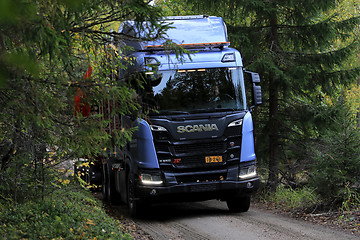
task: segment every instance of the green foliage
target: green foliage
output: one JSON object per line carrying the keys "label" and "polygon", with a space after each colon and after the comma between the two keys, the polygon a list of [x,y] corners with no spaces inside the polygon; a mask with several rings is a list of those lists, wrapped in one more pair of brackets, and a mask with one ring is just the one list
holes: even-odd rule
{"label": "green foliage", "polygon": [[0,217],[0,233],[3,239],[131,239],[128,235],[122,233],[120,223],[107,215],[102,208],[102,203],[98,200],[93,198],[89,191],[82,189],[73,182],[65,187],[56,191],[42,200],[29,201],[23,204],[15,205],[9,204],[1,206]]}
{"label": "green foliage", "polygon": [[311,184],[327,203],[338,205],[345,201],[347,192],[359,192],[360,160],[360,134],[357,125],[356,119],[353,118],[349,107],[345,104],[343,95],[342,94],[331,102],[334,104],[323,112],[320,112],[320,117],[328,122],[327,128],[321,129],[317,142],[312,145],[314,152],[314,160],[313,171],[311,179]]}
{"label": "green foliage", "polygon": [[166,16],[174,16],[193,15],[197,15],[202,14],[196,9],[194,9],[192,4],[184,4],[184,1],[180,0],[155,0],[155,4],[158,6],[162,7],[163,11]]}
{"label": "green foliage", "polygon": [[31,200],[39,198],[39,197],[52,191],[52,187],[48,186],[46,189],[44,185],[46,181],[49,183],[53,181],[53,175],[51,171],[38,163],[32,162],[29,163],[27,156],[18,156],[14,160],[15,163],[1,173],[1,177],[5,180],[0,184],[0,199],[6,200],[14,204],[21,202],[25,202]]}
{"label": "green foliage", "polygon": [[351,225],[358,227],[359,225],[358,218],[357,220],[356,214],[360,209],[359,210],[360,202],[360,196],[359,192],[354,191],[346,185],[346,191],[343,203],[342,204],[340,209],[342,213],[339,217],[339,221],[342,222],[346,222]]}
{"label": "green foliage", "polygon": [[360,202],[360,193],[355,191],[347,185],[346,187],[345,185],[346,190],[344,200],[343,200],[341,208],[343,212],[348,212],[354,210],[359,210]]}
{"label": "green foliage", "polygon": [[267,194],[263,194],[263,197],[262,201],[275,207],[276,208],[286,211],[296,211],[300,210],[303,211],[312,208],[316,205],[319,205],[321,200],[314,190],[310,188],[306,187],[295,189],[281,185],[279,185],[275,192],[268,192]]}
{"label": "green foliage", "polygon": [[[125,69],[132,63],[122,55],[123,49],[118,49],[117,44],[124,36],[109,28],[117,26],[123,21],[131,19],[138,21],[148,20],[153,31],[143,38],[161,37],[167,26],[161,25],[161,10],[141,0],[120,1],[48,0],[35,1],[5,0],[0,3],[0,175],[0,198],[15,203],[33,200],[37,197],[44,197],[53,190],[53,183],[58,180],[53,168],[66,160],[105,154],[104,150],[124,146],[129,140],[136,129],[130,126],[108,131],[110,120],[121,114],[137,116],[140,105],[134,95],[134,88],[139,86],[130,84],[126,79],[119,79],[119,71]],[[81,95],[81,101],[93,106],[100,106],[104,102],[116,102],[109,116],[95,111],[89,117],[74,113],[74,101],[76,93]],[[92,74],[89,73],[89,65],[93,68]]]}

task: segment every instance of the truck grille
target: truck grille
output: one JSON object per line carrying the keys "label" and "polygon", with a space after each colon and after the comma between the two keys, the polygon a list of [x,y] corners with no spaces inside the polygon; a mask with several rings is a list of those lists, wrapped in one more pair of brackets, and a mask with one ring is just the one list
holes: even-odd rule
{"label": "truck grille", "polygon": [[225,150],[225,142],[211,142],[207,143],[203,143],[191,144],[186,144],[176,145],[174,146],[175,154],[187,153],[192,152],[224,152]]}
{"label": "truck grille", "polygon": [[[241,136],[238,135],[234,136],[226,136],[225,136],[214,139],[198,139],[181,141],[176,141],[170,137],[168,140],[163,140],[155,139],[155,146],[160,165],[163,170],[183,171],[193,169],[201,169],[221,168],[226,165],[235,163],[235,159],[239,159],[241,149],[240,144]],[[222,155],[222,162],[205,163],[205,157],[218,157]]]}

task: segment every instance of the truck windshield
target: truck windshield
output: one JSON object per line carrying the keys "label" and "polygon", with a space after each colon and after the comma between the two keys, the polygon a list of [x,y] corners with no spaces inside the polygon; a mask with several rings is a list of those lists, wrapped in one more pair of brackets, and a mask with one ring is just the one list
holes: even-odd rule
{"label": "truck windshield", "polygon": [[246,108],[246,102],[243,77],[241,68],[223,68],[191,69],[183,70],[161,71],[158,73],[157,78],[153,77],[152,84],[152,88],[148,88],[149,90],[145,96],[144,103],[152,109],[157,111],[151,111],[151,114],[173,115],[178,114],[184,114],[208,112],[231,111],[242,110]]}

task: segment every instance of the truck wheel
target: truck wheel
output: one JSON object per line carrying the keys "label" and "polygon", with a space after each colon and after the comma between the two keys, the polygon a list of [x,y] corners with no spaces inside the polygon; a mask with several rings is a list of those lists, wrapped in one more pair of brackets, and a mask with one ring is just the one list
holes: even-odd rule
{"label": "truck wheel", "polygon": [[136,199],[135,192],[135,188],[133,180],[132,181],[131,177],[129,173],[127,176],[127,202],[130,215],[135,218],[140,217],[142,212],[142,205],[140,201]]}
{"label": "truck wheel", "polygon": [[104,170],[103,173],[103,188],[102,186],[103,199],[109,202],[110,203],[115,204],[119,202],[120,198],[119,194],[116,191],[115,186],[114,177],[111,173],[111,168],[109,164],[102,165]]}
{"label": "truck wheel", "polygon": [[101,176],[102,182],[101,181],[102,185],[102,192],[103,200],[105,201],[109,200],[107,198],[108,195],[107,190],[107,185],[106,166],[104,163],[102,166],[102,172]]}
{"label": "truck wheel", "polygon": [[250,196],[246,196],[244,197],[237,197],[230,199],[229,198],[226,202],[230,212],[238,213],[241,212],[247,212],[250,206]]}

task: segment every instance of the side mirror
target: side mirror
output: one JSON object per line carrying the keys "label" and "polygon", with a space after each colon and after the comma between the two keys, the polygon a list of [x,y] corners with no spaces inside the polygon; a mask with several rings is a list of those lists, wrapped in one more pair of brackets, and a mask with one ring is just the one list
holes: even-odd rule
{"label": "side mirror", "polygon": [[149,72],[152,74],[145,74],[146,77],[151,86],[154,87],[159,85],[162,79],[162,74]]}
{"label": "side mirror", "polygon": [[253,85],[253,103],[256,107],[257,106],[262,104],[262,97],[261,90],[261,86],[256,86],[254,83]]}
{"label": "side mirror", "polygon": [[252,90],[252,104],[253,104],[252,108],[258,106],[262,104],[262,97],[261,90],[261,86],[257,86],[256,83],[260,83],[260,77],[258,73],[256,73],[248,71],[244,71],[245,73],[250,74],[251,78]]}

